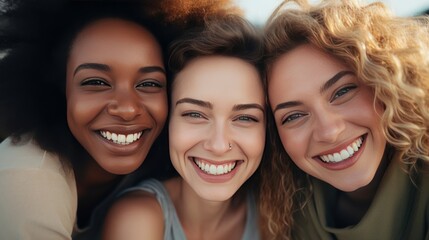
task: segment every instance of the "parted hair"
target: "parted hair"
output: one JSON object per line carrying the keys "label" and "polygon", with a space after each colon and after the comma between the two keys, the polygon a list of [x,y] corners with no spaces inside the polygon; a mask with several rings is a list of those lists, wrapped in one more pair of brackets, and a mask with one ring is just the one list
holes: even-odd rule
{"label": "parted hair", "polygon": [[[256,68],[262,83],[265,89],[263,61],[263,39],[260,30],[254,26],[247,20],[238,14],[231,14],[227,13],[214,15],[204,18],[204,25],[191,29],[175,40],[170,46],[169,69],[173,75],[172,84],[170,91],[174,88],[174,77],[188,65],[192,61],[200,57],[217,56],[231,57],[240,59],[250,64]],[[252,176],[239,190],[234,196],[234,202],[240,202],[246,194],[249,188],[255,189],[254,193],[258,194],[258,189],[254,185],[259,183],[260,172],[259,168]],[[264,152],[262,162],[264,161],[267,152]]]}
{"label": "parted hair", "polygon": [[217,55],[231,57],[235,57],[245,61],[256,67],[262,79],[262,71],[263,43],[261,35],[258,29],[251,24],[248,20],[237,14],[220,14],[212,16],[206,17],[203,25],[190,30],[174,41],[170,47],[169,68],[173,74],[176,74],[185,68],[188,63],[194,59],[200,57]]}
{"label": "parted hair", "polygon": [[[395,159],[402,161],[411,177],[429,166],[429,19],[425,17],[398,17],[393,15],[386,6],[379,2],[364,5],[354,0],[326,0],[317,5],[310,5],[306,0],[284,1],[275,11],[269,19],[265,29],[265,62],[268,74],[273,63],[283,54],[302,44],[309,44],[343,62],[350,67],[359,80],[371,88],[375,96],[374,102],[380,102],[385,109],[380,115],[383,131]],[[294,165],[282,146],[274,122],[270,124],[272,134],[271,143],[273,145],[271,161],[263,168],[261,194],[261,214],[265,222],[265,232],[269,239],[290,239],[294,225],[293,213],[303,206],[311,191],[306,175]]]}

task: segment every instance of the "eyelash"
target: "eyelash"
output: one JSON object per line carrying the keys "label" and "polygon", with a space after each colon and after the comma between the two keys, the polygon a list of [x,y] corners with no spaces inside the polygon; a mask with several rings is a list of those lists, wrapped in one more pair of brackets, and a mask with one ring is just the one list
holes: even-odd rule
{"label": "eyelash", "polygon": [[[256,118],[248,115],[241,115],[234,119],[234,121],[239,121],[254,122],[258,122],[260,121]],[[200,118],[207,119],[203,114],[196,112],[187,112],[182,114],[183,117]]]}
{"label": "eyelash", "polygon": [[[349,85],[342,88],[341,88],[337,91],[334,94],[330,101],[331,102],[332,102],[348,93],[353,90],[357,88],[357,86],[355,85]],[[285,117],[285,119],[280,123],[283,125],[290,122],[295,121],[295,120],[305,116],[309,114],[301,113],[294,113]]]}
{"label": "eyelash", "polygon": [[202,118],[206,119],[206,117],[204,117],[201,113],[195,112],[185,112],[187,113],[183,113],[182,116],[185,117],[198,118]]}
{"label": "eyelash", "polygon": [[164,86],[162,85],[156,81],[152,80],[147,80],[145,81],[144,81],[138,84],[137,87],[152,87],[161,88]]}
{"label": "eyelash", "polygon": [[308,114],[298,113],[294,113],[292,114],[291,114],[287,116],[286,117],[281,123],[282,123],[282,125],[295,120],[301,117],[303,117],[307,115]]}
{"label": "eyelash", "polygon": [[348,85],[350,86],[346,86],[342,88],[335,92],[330,102],[332,102],[338,98],[344,95],[357,88],[357,86],[355,85]]}
{"label": "eyelash", "polygon": [[105,80],[101,79],[91,78],[92,79],[87,79],[81,82],[81,86],[110,86]]}
{"label": "eyelash", "polygon": [[256,123],[260,121],[256,118],[252,116],[246,115],[240,115],[242,116],[238,116],[235,120],[239,120],[249,122],[256,122]]}

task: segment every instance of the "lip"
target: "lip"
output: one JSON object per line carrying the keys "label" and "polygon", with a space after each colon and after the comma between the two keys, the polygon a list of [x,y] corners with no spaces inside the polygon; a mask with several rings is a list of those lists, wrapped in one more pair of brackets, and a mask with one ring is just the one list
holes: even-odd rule
{"label": "lip", "polygon": [[211,161],[206,159],[200,158],[198,159],[202,159],[206,162],[208,162],[216,165],[220,165],[230,163],[235,161],[236,164],[234,168],[229,172],[224,174],[218,175],[212,175],[207,173],[199,168],[194,161],[195,158],[198,158],[196,157],[188,157],[188,160],[192,162],[191,163],[199,177],[203,180],[210,183],[223,183],[227,182],[233,178],[244,161],[240,160],[220,161]]}
{"label": "lip", "polygon": [[312,158],[325,168],[329,169],[330,170],[342,170],[348,168],[352,166],[358,161],[360,156],[364,150],[366,146],[367,134],[365,134],[359,137],[364,139],[363,140],[361,145],[358,151],[353,154],[353,156],[352,156],[347,159],[340,162],[325,162],[320,159],[319,156],[333,153],[337,152],[342,149],[343,149],[351,143],[353,142],[353,141],[349,143],[340,145],[334,149],[321,153],[318,155]]}

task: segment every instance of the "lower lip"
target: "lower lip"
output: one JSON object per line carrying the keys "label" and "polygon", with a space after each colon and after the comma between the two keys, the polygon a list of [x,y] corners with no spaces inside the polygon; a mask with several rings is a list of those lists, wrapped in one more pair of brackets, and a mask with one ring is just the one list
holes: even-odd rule
{"label": "lower lip", "polygon": [[230,172],[225,174],[219,175],[212,175],[208,174],[199,168],[191,158],[190,160],[195,170],[200,177],[202,179],[207,182],[212,183],[224,183],[228,181],[233,178],[241,164],[242,163],[237,162],[235,168]]}
{"label": "lower lip", "polygon": [[132,154],[141,148],[145,138],[148,131],[143,131],[143,132],[139,139],[134,142],[130,144],[125,145],[117,144],[105,138],[96,132],[95,134],[101,139],[103,144],[108,150],[117,155],[128,155]]}
{"label": "lower lip", "polygon": [[366,146],[366,138],[365,136],[362,144],[357,153],[356,151],[353,156],[343,161],[336,163],[327,163],[317,158],[317,161],[324,167],[331,170],[341,170],[346,169],[354,165],[359,159],[359,158]]}

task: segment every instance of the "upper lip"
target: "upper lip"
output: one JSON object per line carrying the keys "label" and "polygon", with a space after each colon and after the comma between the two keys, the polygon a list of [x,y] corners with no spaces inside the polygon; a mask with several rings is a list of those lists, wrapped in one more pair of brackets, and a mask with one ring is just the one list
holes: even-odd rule
{"label": "upper lip", "polygon": [[190,156],[189,159],[194,160],[199,160],[210,163],[211,164],[217,165],[230,163],[235,162],[240,160],[236,159],[222,160],[212,160],[205,158],[193,156]]}
{"label": "upper lip", "polygon": [[147,130],[149,130],[152,128],[145,126],[140,126],[134,125],[130,126],[122,125],[112,125],[108,126],[102,127],[95,129],[95,131],[108,131],[113,133],[122,134],[131,134],[141,132],[143,132]]}
{"label": "upper lip", "polygon": [[326,155],[330,154],[337,153],[342,150],[346,148],[355,141],[360,138],[364,137],[365,135],[365,134],[348,141],[336,146],[326,151],[325,151],[313,156],[313,158],[317,158],[319,156]]}

